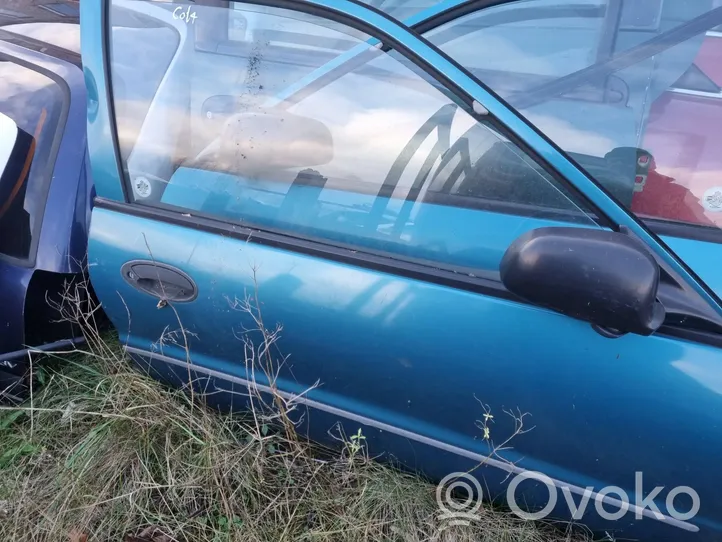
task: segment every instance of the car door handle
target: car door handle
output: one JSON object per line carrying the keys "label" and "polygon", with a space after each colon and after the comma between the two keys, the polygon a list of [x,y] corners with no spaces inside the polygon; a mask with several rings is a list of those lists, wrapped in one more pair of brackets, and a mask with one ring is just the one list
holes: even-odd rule
{"label": "car door handle", "polygon": [[121,268],[121,272],[124,278],[131,286],[140,291],[157,298],[173,302],[189,302],[194,300],[198,293],[196,284],[186,273],[172,266],[162,263],[145,260],[134,260],[125,263]]}

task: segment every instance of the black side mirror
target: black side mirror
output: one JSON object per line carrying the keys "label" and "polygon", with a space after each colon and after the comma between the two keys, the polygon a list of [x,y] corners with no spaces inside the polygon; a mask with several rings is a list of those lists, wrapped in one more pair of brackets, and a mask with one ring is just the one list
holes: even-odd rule
{"label": "black side mirror", "polygon": [[522,235],[509,246],[500,264],[501,280],[509,291],[532,303],[549,308],[571,317],[591,322],[603,330],[608,330],[611,335],[629,332],[648,336],[661,326],[665,318],[665,308],[656,298],[661,273],[656,261],[639,243],[623,234],[609,231],[570,227],[548,227],[532,230]]}

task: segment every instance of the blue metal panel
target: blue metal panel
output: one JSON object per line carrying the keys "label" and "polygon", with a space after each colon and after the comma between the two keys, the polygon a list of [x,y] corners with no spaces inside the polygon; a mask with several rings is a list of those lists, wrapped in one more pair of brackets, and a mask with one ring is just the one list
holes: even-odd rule
{"label": "blue metal panel", "polygon": [[[72,63],[4,41],[0,41],[0,52],[54,75],[69,100],[67,118],[64,125],[59,127],[62,137],[58,150],[52,175],[37,195],[36,212],[43,216],[37,241],[33,240],[29,259],[23,260],[0,258],[0,346],[0,354],[26,347],[26,300],[31,279],[37,270],[60,274],[82,273],[85,260],[90,214],[90,197],[92,186],[87,177],[85,140],[85,86],[81,70]],[[11,235],[15,232],[3,232],[2,235]]]}
{"label": "blue metal panel", "polygon": [[722,266],[722,244],[703,241],[666,236],[662,238],[680,258],[718,295],[722,295],[722,272],[719,271]]}
{"label": "blue metal panel", "polygon": [[97,194],[102,197],[119,201],[124,201],[123,185],[120,180],[111,130],[110,109],[104,64],[105,47],[104,40],[104,13],[107,3],[106,1],[83,2],[80,8],[81,40],[81,47],[83,54],[83,68],[87,92],[87,122],[88,148],[91,158],[91,171]]}
{"label": "blue metal panel", "polygon": [[87,162],[85,111],[85,87],[81,69],[69,65],[64,78],[70,89],[70,106],[63,137],[55,164],[53,177],[48,193],[36,259],[36,268],[57,273],[82,273],[86,256],[88,231],[90,224],[90,210],[92,203],[92,180],[87,177]]}
{"label": "blue metal panel", "polygon": [[0,259],[0,279],[2,286],[0,290],[0,303],[2,307],[2,312],[0,316],[0,325],[3,329],[0,333],[0,353],[10,352],[24,347],[24,308],[26,293],[33,270],[16,265]]}

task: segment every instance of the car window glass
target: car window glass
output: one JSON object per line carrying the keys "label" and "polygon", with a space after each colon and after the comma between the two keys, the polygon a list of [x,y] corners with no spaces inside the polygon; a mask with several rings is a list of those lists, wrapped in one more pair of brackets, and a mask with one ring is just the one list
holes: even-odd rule
{"label": "car window glass", "polygon": [[[120,142],[128,158],[124,165],[135,202],[171,207],[350,247],[359,247],[466,268],[495,270],[504,250],[520,233],[536,227],[555,224],[597,227],[594,219],[567,195],[556,179],[504,135],[491,121],[478,117],[448,91],[396,52],[365,46],[370,36],[321,18],[277,8],[261,8],[236,2],[233,7],[258,31],[236,35],[233,54],[212,54],[180,38],[179,50],[161,74],[147,74],[162,83],[136,107],[147,112],[137,139]],[[153,16],[173,24],[174,6],[155,11]],[[186,17],[204,18],[220,8],[199,7]],[[360,46],[366,51],[345,62],[335,57]],[[114,92],[116,111],[129,110],[120,93]],[[128,72],[127,87],[144,74]],[[118,129],[122,132],[125,120],[118,114]],[[111,58],[115,59],[118,43],[113,42]],[[313,37],[322,37],[313,48]]]}
{"label": "car window glass", "polygon": [[[693,224],[712,228],[722,226],[722,137],[717,127],[722,121],[722,34],[711,31],[722,19],[719,0],[688,2],[684,0],[521,0],[487,8],[461,17],[428,32],[425,37],[467,68],[537,126],[631,210],[645,219],[660,219],[672,224]],[[674,42],[667,33],[696,18],[708,16],[706,24],[679,35]],[[632,60],[613,66],[625,54]],[[574,78],[567,86],[554,86]]]}
{"label": "car window glass", "polygon": [[32,137],[32,144],[20,155],[15,155],[14,159],[23,163],[13,165],[13,169],[20,172],[16,178],[3,177],[3,182],[0,188],[0,254],[17,258],[25,259],[29,257],[33,238],[39,234],[38,230],[45,203],[45,196],[52,174],[54,162],[53,145],[60,128],[59,124],[64,102],[63,92],[53,80],[34,70],[16,63],[10,59],[0,57],[0,112],[11,118],[23,132]]}
{"label": "car window glass", "polygon": [[114,103],[121,157],[126,158],[137,137],[156,91],[167,68],[178,48],[180,41],[179,31],[170,24],[146,14],[143,10],[136,10],[113,8],[111,19],[112,49],[111,76],[113,84]]}
{"label": "car window glass", "polygon": [[425,10],[430,8],[435,5],[439,4],[443,0],[362,0],[366,3],[383,11],[398,20],[402,21]]}

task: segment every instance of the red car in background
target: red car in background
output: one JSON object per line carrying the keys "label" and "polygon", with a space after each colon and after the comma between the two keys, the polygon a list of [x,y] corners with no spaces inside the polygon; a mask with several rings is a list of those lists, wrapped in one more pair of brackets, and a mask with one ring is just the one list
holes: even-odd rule
{"label": "red car in background", "polygon": [[707,33],[694,62],[679,80],[652,104],[643,142],[644,148],[652,154],[638,153],[638,169],[631,209],[639,215],[710,226],[722,226],[722,131],[722,64],[718,61],[722,55],[722,30]]}

